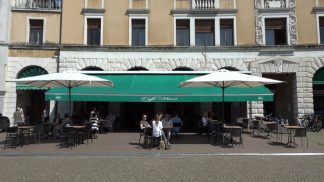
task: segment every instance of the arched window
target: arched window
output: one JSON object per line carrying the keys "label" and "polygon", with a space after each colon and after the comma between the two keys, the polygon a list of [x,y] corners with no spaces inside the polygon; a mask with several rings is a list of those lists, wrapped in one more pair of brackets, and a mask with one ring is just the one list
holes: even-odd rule
{"label": "arched window", "polygon": [[28,77],[41,75],[46,74],[48,74],[48,72],[43,68],[39,66],[33,66],[35,65],[26,67],[20,71],[17,75],[17,77],[18,79]]}
{"label": "arched window", "polygon": [[87,67],[82,69],[82,71],[104,71],[102,68],[94,66],[89,66]]}
{"label": "arched window", "polygon": [[225,66],[227,67],[223,67],[219,69],[225,69],[231,71],[240,71],[240,70],[234,67],[230,66]]}
{"label": "arched window", "polygon": [[178,67],[172,70],[175,71],[195,71],[191,68],[187,67],[183,66],[184,67]]}
{"label": "arched window", "polygon": [[134,66],[136,67],[133,67],[127,70],[128,71],[147,71],[149,70],[144,67],[138,66]]}

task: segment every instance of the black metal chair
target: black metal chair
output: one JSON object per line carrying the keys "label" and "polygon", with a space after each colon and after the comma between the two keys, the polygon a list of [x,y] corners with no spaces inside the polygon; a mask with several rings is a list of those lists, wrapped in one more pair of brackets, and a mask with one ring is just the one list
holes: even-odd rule
{"label": "black metal chair", "polygon": [[250,126],[250,128],[252,131],[251,130],[251,135],[253,135],[254,136],[257,131],[260,135],[259,127],[260,129],[260,121],[258,120],[253,120],[252,122],[252,126]]}
{"label": "black metal chair", "polygon": [[234,139],[232,138],[238,138],[240,139],[238,143],[236,143],[242,145],[242,150],[243,148],[243,143],[242,132],[242,128],[234,128],[230,129],[230,139],[231,137],[230,142],[231,143],[233,147],[234,143]]}
{"label": "black metal chair", "polygon": [[214,144],[216,140],[215,138],[218,136],[222,136],[223,135],[222,128],[222,123],[212,122],[208,122],[208,132],[207,130],[208,141],[209,143],[210,137],[211,136],[212,136],[214,140]]}
{"label": "black metal chair", "polygon": [[276,140],[278,143],[279,137],[281,140],[282,143],[282,136],[281,129],[280,131],[278,124],[276,123],[272,123],[274,124],[269,124],[268,128],[270,133],[271,134],[275,134],[276,136]]}
{"label": "black metal chair", "polygon": [[15,148],[16,149],[18,134],[18,127],[9,127],[7,130],[6,136],[5,140],[4,149],[7,147]]}
{"label": "black metal chair", "polygon": [[294,145],[296,145],[295,140],[295,138],[300,138],[301,140],[302,148],[303,146],[303,138],[306,138],[307,144],[307,150],[308,148],[308,142],[307,133],[307,129],[305,128],[297,128],[296,130],[295,128],[294,139]]}
{"label": "black metal chair", "polygon": [[76,146],[76,138],[74,133],[74,129],[70,127],[63,127],[63,131],[60,137],[61,139],[61,148],[63,148],[63,146],[66,146],[68,149],[70,145],[72,149],[72,146]]}
{"label": "black metal chair", "polygon": [[40,144],[44,139],[45,137],[45,129],[44,125],[36,125],[31,132],[31,134],[34,138],[35,136],[37,140]]}
{"label": "black metal chair", "polygon": [[144,128],[144,140],[143,147],[146,148],[147,148],[148,145],[152,147],[153,145],[153,136],[152,138],[153,129],[151,128]]}

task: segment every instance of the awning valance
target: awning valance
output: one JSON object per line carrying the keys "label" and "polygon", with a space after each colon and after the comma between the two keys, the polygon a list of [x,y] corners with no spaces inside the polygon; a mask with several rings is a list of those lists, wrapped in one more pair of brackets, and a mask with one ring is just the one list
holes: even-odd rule
{"label": "awning valance", "polygon": [[[191,88],[180,88],[179,85],[182,81],[201,75],[195,74],[98,74],[96,76],[113,81],[115,87],[80,87],[72,88],[72,92],[71,99],[74,101],[99,101],[122,102],[222,102],[222,92],[220,88],[211,87]],[[263,101],[273,101],[273,93],[265,87],[261,87],[251,88],[229,88],[225,89],[225,101],[228,102]],[[46,100],[59,100],[68,101],[68,89],[56,87],[49,90],[45,95]]]}
{"label": "awning valance", "polygon": [[318,70],[314,75],[313,80],[313,84],[318,85],[324,85],[324,68],[322,68]]}

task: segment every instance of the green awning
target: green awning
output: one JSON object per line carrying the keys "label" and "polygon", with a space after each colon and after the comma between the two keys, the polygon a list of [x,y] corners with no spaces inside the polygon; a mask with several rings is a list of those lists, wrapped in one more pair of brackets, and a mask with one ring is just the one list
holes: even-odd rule
{"label": "green awning", "polygon": [[324,85],[324,69],[322,68],[317,71],[316,72],[314,75],[313,80],[313,84],[318,85]]}
{"label": "green awning", "polygon": [[[96,76],[113,81],[115,87],[80,87],[72,88],[72,92],[71,99],[74,101],[99,101],[122,102],[222,102],[222,95],[221,88],[211,87],[187,88],[180,88],[179,85],[182,81],[201,75],[195,74],[108,74],[96,75]],[[225,89],[225,102],[231,102],[258,101],[273,101],[273,93],[265,87],[261,87],[253,88],[229,88]],[[46,100],[55,100],[68,101],[68,92],[67,88],[61,88],[57,87],[49,90],[45,95]]]}
{"label": "green awning", "polygon": [[42,88],[36,87],[26,84],[16,84],[16,90],[48,90],[48,88]]}

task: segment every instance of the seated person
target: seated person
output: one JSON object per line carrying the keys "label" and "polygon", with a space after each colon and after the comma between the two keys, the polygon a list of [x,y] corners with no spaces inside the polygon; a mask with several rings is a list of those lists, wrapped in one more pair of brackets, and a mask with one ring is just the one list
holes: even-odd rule
{"label": "seated person", "polygon": [[53,135],[54,136],[59,136],[61,134],[62,130],[62,118],[61,120],[60,115],[58,112],[55,118],[54,117],[53,125],[54,125],[52,129]]}
{"label": "seated person", "polygon": [[109,113],[105,118],[106,121],[102,123],[102,127],[106,129],[108,128],[112,130],[113,130],[114,125],[116,121],[116,116],[113,114],[114,113],[110,111]]}
{"label": "seated person", "polygon": [[208,121],[210,120],[208,116],[207,112],[204,112],[202,117],[201,122],[199,126],[199,133],[206,133],[208,129]]}
{"label": "seated person", "polygon": [[183,123],[180,117],[179,118],[177,113],[175,113],[173,118],[171,118],[172,123],[173,125],[173,129],[172,131],[176,134],[178,134],[180,131],[183,125]]}
{"label": "seated person", "polygon": [[142,130],[146,128],[151,128],[151,126],[148,122],[147,119],[147,115],[145,114],[142,115],[142,120],[140,122],[140,129]]}

